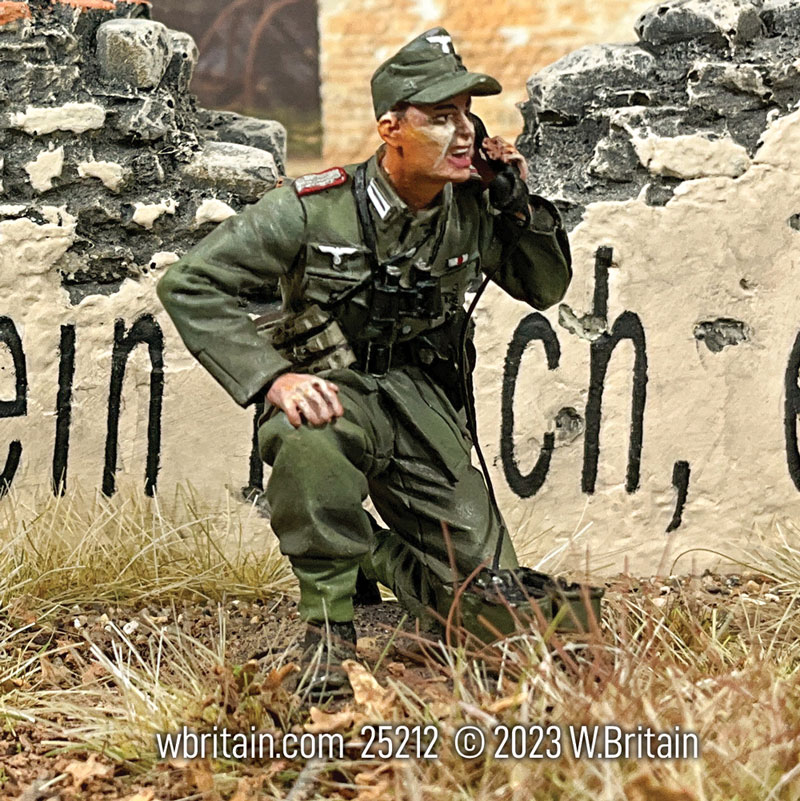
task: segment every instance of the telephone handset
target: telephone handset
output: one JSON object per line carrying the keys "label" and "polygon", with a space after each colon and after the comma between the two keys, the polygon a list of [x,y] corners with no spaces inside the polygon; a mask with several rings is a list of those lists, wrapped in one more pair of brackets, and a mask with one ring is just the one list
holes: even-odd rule
{"label": "telephone handset", "polygon": [[474,137],[474,146],[473,165],[478,172],[485,183],[490,183],[506,165],[502,161],[495,159],[490,159],[483,149],[483,143],[485,139],[490,138],[484,123],[476,114],[469,112],[469,116],[473,124],[475,132]]}
{"label": "telephone handset", "polygon": [[471,111],[469,115],[475,130],[473,165],[478,172],[486,187],[488,185],[490,203],[495,209],[512,214],[520,226],[528,226],[530,222],[530,213],[527,186],[515,167],[500,160],[489,158],[483,148],[483,141],[489,137],[484,122]]}

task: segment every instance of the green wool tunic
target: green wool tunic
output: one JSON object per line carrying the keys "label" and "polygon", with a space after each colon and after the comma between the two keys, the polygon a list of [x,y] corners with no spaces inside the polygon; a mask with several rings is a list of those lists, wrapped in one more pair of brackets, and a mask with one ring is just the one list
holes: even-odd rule
{"label": "green wool tunic", "polygon": [[[471,464],[471,441],[452,376],[456,357],[454,329],[466,293],[486,271],[510,295],[542,310],[562,299],[572,275],[568,240],[554,205],[530,195],[533,219],[509,254],[504,246],[514,235],[515,223],[492,209],[479,179],[446,186],[432,206],[415,213],[398,197],[378,162],[380,151],[367,162],[367,195],[381,262],[390,260],[401,270],[401,286],[406,286],[414,264],[426,264],[441,288],[442,314],[434,319],[400,318],[395,327],[397,343],[421,357],[395,359],[386,375],[374,376],[354,366],[320,372],[337,385],[345,416],[321,427],[292,427],[284,413],[270,407],[258,426],[261,455],[272,468],[267,490],[272,526],[301,586],[300,616],[305,620],[350,621],[357,568],[391,588],[407,610],[422,618],[430,608],[446,616],[454,580],[465,578],[481,561],[490,561],[501,529],[481,475]],[[315,189],[313,177],[286,183],[222,224],[167,270],[156,290],[188,349],[242,407],[262,397],[276,376],[294,369],[292,363],[275,350],[238,302],[239,294],[278,277],[285,309],[300,312],[315,303],[330,311],[355,350],[371,336],[370,303],[371,273],[352,189],[355,164],[315,180],[338,185]],[[369,495],[388,529],[378,529],[361,505]],[[501,568],[518,565],[508,537],[502,546]]]}

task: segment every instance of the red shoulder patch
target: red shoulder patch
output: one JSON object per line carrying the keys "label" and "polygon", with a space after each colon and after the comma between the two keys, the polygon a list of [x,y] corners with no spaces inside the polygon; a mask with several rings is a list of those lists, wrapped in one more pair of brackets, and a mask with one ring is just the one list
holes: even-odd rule
{"label": "red shoulder patch", "polygon": [[338,186],[346,182],[348,178],[346,171],[340,167],[336,167],[317,173],[305,175],[300,177],[294,181],[294,187],[298,196],[302,196]]}

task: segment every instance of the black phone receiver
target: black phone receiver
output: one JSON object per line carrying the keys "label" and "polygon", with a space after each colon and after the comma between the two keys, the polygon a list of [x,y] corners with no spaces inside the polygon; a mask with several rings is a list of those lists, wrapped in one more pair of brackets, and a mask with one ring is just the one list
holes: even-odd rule
{"label": "black phone receiver", "polygon": [[490,202],[498,210],[511,212],[517,216],[516,224],[527,227],[530,222],[527,187],[515,168],[498,159],[489,159],[481,147],[484,139],[489,138],[485,125],[481,119],[470,111],[469,116],[473,124],[475,132],[473,165],[489,189]]}
{"label": "black phone receiver", "polygon": [[484,165],[495,174],[499,173],[505,165],[502,161],[488,158],[482,148],[482,144],[485,138],[490,138],[485,125],[479,116],[470,111],[468,115],[473,124],[475,132],[474,137],[474,151],[473,164],[483,177],[485,170],[481,169]]}

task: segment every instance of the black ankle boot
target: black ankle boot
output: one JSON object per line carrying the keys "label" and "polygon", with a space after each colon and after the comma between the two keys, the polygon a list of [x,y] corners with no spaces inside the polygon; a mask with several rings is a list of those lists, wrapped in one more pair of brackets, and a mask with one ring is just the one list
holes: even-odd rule
{"label": "black ankle boot", "polygon": [[365,606],[376,605],[382,603],[382,597],[376,581],[368,579],[360,567],[358,570],[355,592],[353,596],[353,602],[354,606]]}
{"label": "black ankle boot", "polygon": [[347,675],[342,665],[343,661],[356,658],[356,631],[353,622],[308,621],[303,646],[303,654],[301,658],[301,672],[295,692],[300,695],[307,695],[310,699],[318,702],[351,694],[352,692]]}

